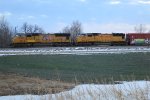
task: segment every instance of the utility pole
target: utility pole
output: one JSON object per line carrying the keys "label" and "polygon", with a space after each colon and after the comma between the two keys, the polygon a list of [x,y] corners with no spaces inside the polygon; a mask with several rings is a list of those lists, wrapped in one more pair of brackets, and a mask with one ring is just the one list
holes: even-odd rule
{"label": "utility pole", "polygon": [[15,34],[17,34],[17,25],[15,28]]}

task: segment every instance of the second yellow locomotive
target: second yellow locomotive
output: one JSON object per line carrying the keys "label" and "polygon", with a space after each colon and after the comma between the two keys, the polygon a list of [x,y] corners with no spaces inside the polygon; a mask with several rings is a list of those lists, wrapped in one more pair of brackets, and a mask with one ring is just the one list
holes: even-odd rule
{"label": "second yellow locomotive", "polygon": [[77,44],[108,44],[112,45],[121,44],[119,45],[124,44],[125,44],[125,34],[121,33],[106,34],[102,33],[104,34],[98,33],[86,33],[88,34],[84,34],[77,37]]}

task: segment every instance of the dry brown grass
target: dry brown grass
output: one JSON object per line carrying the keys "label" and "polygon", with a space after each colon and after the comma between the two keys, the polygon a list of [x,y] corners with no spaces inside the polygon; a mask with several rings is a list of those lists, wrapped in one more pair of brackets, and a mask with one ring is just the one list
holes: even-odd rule
{"label": "dry brown grass", "polygon": [[8,95],[12,95],[27,94],[41,94],[56,93],[64,91],[70,89],[74,87],[74,84],[70,83],[63,82],[59,80],[60,81],[44,80],[46,79],[35,78],[25,77],[20,75],[12,74],[6,74],[0,73],[0,96]]}

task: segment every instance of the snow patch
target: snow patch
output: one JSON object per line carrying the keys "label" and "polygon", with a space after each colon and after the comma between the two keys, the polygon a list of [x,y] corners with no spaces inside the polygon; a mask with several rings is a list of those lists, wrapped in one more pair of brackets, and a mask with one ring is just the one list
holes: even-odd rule
{"label": "snow patch", "polygon": [[0,56],[17,55],[56,55],[60,54],[65,55],[85,55],[106,54],[120,54],[133,53],[137,53],[141,52],[145,53],[150,52],[150,48],[145,46],[146,47],[131,47],[125,46],[127,47],[123,47],[119,46],[121,47],[55,47],[39,48],[23,48],[17,49],[17,48],[1,49],[0,52]]}
{"label": "snow patch", "polygon": [[122,82],[122,84],[101,84],[97,85],[93,84],[85,84],[76,86],[75,88],[69,91],[59,93],[55,94],[39,95],[25,95],[7,96],[2,96],[1,95],[0,100],[42,100],[40,99],[45,100],[80,100],[150,100],[150,81],[134,81],[130,82]]}

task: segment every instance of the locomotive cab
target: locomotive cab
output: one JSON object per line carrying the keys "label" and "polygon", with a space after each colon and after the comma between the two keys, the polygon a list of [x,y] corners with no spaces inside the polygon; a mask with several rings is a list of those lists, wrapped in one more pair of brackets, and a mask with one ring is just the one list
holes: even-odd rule
{"label": "locomotive cab", "polygon": [[21,33],[17,34],[13,37],[12,42],[12,44],[21,44],[26,43],[26,38],[25,34]]}

